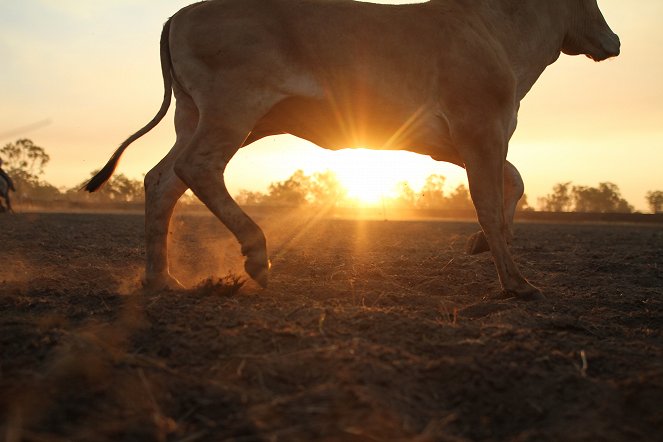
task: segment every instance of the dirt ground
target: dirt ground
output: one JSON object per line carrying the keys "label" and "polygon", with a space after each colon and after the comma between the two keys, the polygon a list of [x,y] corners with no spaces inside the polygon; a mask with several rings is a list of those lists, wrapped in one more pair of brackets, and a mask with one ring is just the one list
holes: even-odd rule
{"label": "dirt ground", "polygon": [[[239,247],[220,224],[209,216],[181,215],[174,220],[171,250],[173,274],[195,290],[145,294],[140,285],[144,256],[142,216],[125,214],[21,214],[0,217],[0,439],[9,441],[649,441],[660,441],[663,434],[663,229],[661,225],[519,223],[513,252],[525,275],[543,289],[548,300],[530,303],[501,298],[491,257],[463,254],[465,238],[477,229],[476,223],[443,221],[356,221],[276,214],[258,219],[267,234],[273,266],[270,288],[264,290],[248,281],[241,288],[234,277],[243,277]],[[203,282],[210,274],[222,279]]]}

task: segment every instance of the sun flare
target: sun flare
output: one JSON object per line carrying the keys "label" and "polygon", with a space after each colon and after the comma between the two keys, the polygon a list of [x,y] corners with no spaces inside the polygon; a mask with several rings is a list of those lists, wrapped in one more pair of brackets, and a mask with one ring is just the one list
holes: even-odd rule
{"label": "sun flare", "polygon": [[[324,149],[290,135],[280,135],[260,142],[239,151],[226,172],[227,182],[235,187],[230,191],[235,194],[243,188],[262,191],[276,181],[285,181],[297,170],[303,171],[305,175],[312,176],[318,173],[332,172],[345,193],[343,203],[358,207],[379,207],[402,195],[404,182],[415,192],[420,192],[430,174],[446,176],[446,187],[449,192],[459,184],[467,182],[464,169],[447,163],[436,161],[427,156],[405,151],[352,148],[337,150]],[[290,161],[283,161],[283,153],[287,149],[290,153]],[[270,174],[255,174],[258,169],[269,170]]]}
{"label": "sun flare", "polygon": [[359,148],[342,150],[334,153],[329,169],[335,173],[340,183],[346,189],[348,199],[356,201],[361,206],[375,206],[381,204],[384,199],[394,197],[399,194],[399,185],[405,182],[414,189],[420,188],[428,175],[431,163],[430,158],[403,151],[379,151]]}
{"label": "sun flare", "polygon": [[364,149],[357,149],[338,152],[338,161],[332,169],[337,176],[341,185],[345,188],[349,199],[355,200],[364,205],[374,205],[393,191],[398,182],[393,169],[394,163],[386,161],[374,152]]}

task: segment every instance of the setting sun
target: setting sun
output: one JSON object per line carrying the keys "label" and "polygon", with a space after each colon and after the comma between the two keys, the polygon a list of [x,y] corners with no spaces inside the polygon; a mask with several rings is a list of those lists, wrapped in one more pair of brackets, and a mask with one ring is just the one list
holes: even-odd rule
{"label": "setting sun", "polygon": [[[439,173],[450,176],[458,175],[461,180],[464,174],[462,169],[449,165],[437,163],[427,157],[403,151],[380,151],[358,148],[360,149],[347,149],[334,152],[329,156],[328,169],[335,173],[341,185],[346,189],[348,198],[364,206],[379,205],[382,199],[396,196],[399,190],[398,186],[404,182],[414,189],[420,189],[426,177],[431,173]],[[421,173],[424,169],[429,169],[429,173]]]}
{"label": "setting sun", "polygon": [[348,197],[365,205],[373,205],[379,203],[381,199],[394,192],[399,182],[405,179],[403,172],[396,161],[385,161],[378,152],[362,149],[346,150],[336,153],[338,160],[333,169],[342,186],[347,190]]}
{"label": "setting sun", "polygon": [[[417,193],[430,175],[442,175],[446,177],[445,190],[451,191],[460,184],[467,184],[467,179],[464,169],[447,163],[436,161],[427,156],[405,151],[386,151],[357,148],[351,148],[334,151],[318,147],[309,142],[290,135],[280,135],[241,149],[229,164],[226,174],[228,185],[232,195],[243,189],[267,189],[271,183],[287,180],[298,169],[310,176],[327,171],[332,172],[346,193],[346,201],[356,206],[373,207],[381,205],[383,200],[398,196],[401,190],[400,185],[404,182]],[[287,162],[282,159],[285,150],[291,152]],[[270,174],[255,174],[255,170],[269,170]]]}

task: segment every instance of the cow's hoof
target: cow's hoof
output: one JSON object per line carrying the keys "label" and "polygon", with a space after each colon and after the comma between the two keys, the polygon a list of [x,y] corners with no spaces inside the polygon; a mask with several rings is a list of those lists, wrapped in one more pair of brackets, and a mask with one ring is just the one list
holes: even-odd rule
{"label": "cow's hoof", "polygon": [[268,259],[254,260],[256,259],[247,258],[245,265],[245,269],[248,275],[255,281],[263,288],[265,288],[268,286],[269,278],[269,271],[271,267],[271,263]]}
{"label": "cow's hoof", "polygon": [[143,290],[150,292],[184,290],[185,288],[177,279],[169,275],[159,277],[151,278],[146,278],[143,282]]}
{"label": "cow's hoof", "polygon": [[485,235],[483,231],[479,231],[468,238],[466,245],[466,253],[470,255],[474,255],[490,251],[490,247],[488,243]]}

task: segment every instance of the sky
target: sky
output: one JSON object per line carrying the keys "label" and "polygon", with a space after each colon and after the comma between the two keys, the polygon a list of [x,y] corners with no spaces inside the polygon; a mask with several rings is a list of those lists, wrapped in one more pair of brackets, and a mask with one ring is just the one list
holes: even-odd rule
{"label": "sky", "polygon": [[[52,156],[43,179],[59,187],[71,187],[88,178],[93,170],[99,169],[122,141],[150,120],[159,108],[163,95],[159,59],[159,38],[163,22],[190,0],[0,0],[0,146],[27,136]],[[518,128],[510,144],[508,159],[521,170],[530,204],[536,207],[537,198],[550,193],[554,183],[570,181],[577,185],[595,186],[607,180],[618,185],[623,195],[637,210],[646,211],[645,192],[663,189],[663,60],[660,56],[663,45],[663,3],[659,0],[598,0],[605,17],[622,42],[622,54],[618,58],[597,64],[584,57],[563,56],[547,69],[521,105]],[[465,181],[464,170],[420,155],[402,152],[327,151],[288,135],[265,139],[238,152],[226,171],[227,186],[234,195],[241,189],[265,191],[271,182],[287,179],[297,168],[309,173],[331,169],[338,173],[344,181],[373,186],[371,191],[389,193],[396,182],[408,180],[416,190],[431,173],[446,175],[449,189]],[[124,154],[117,172],[138,180],[166,154],[174,142],[172,111],[154,130],[133,144]]]}

